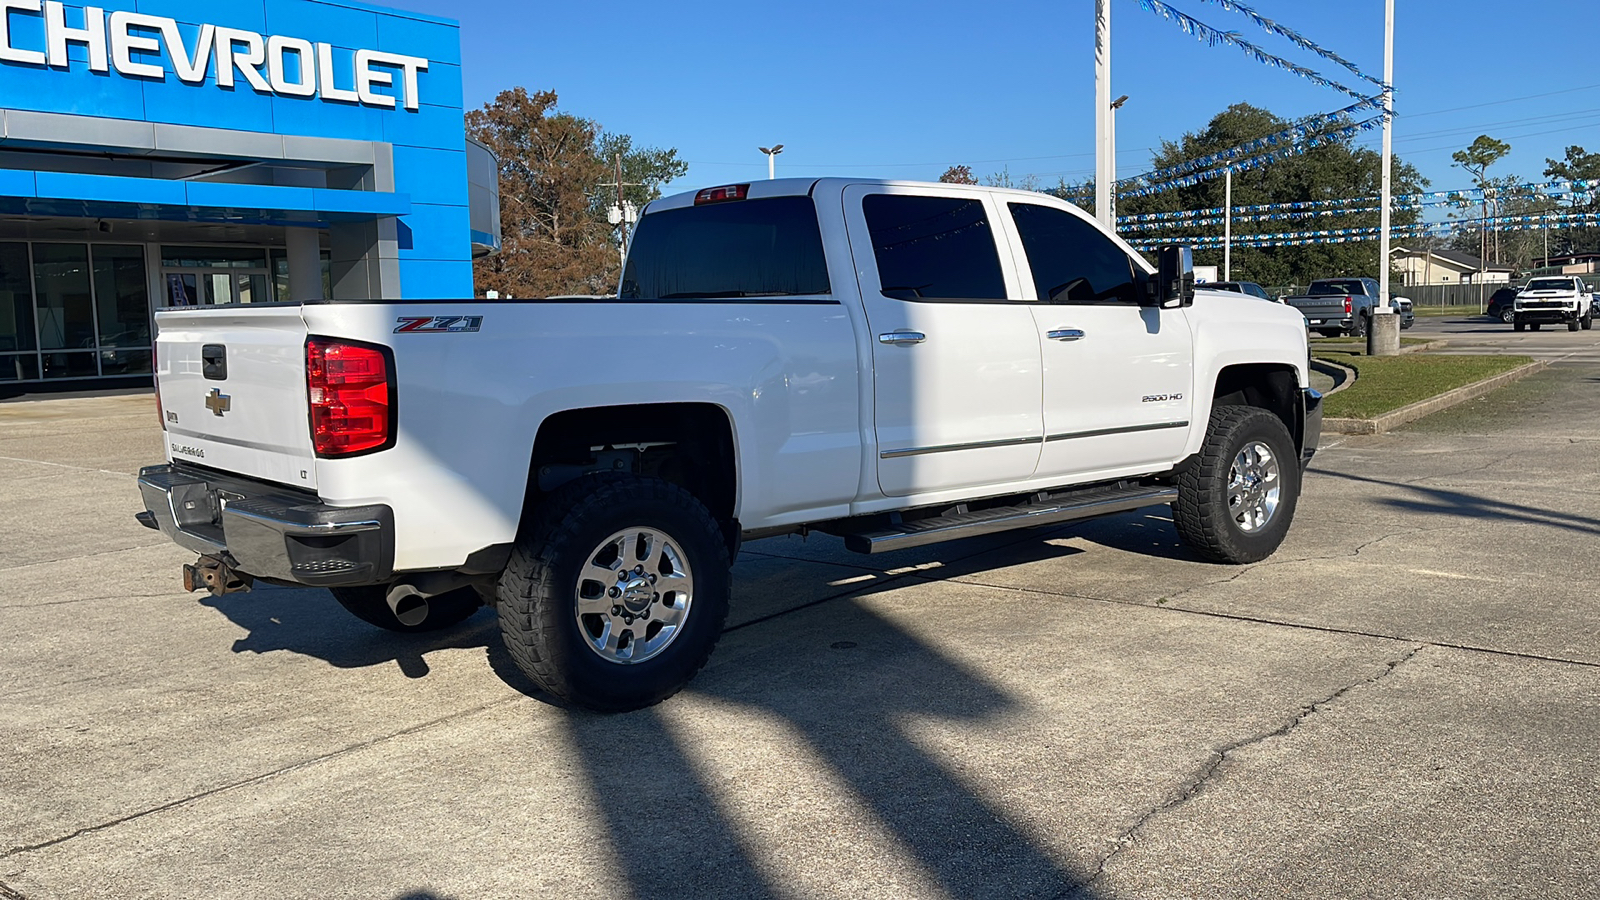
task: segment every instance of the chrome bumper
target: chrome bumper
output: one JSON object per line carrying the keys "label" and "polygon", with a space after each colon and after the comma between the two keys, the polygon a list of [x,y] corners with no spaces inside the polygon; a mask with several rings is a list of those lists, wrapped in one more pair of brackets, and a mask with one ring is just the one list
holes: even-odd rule
{"label": "chrome bumper", "polygon": [[320,503],[314,496],[258,482],[173,464],[142,468],[138,482],[146,510],[137,517],[146,526],[160,530],[179,545],[200,554],[220,557],[240,571],[261,578],[314,586],[345,586],[387,582],[392,577],[394,552],[393,512],[388,506],[333,507]]}

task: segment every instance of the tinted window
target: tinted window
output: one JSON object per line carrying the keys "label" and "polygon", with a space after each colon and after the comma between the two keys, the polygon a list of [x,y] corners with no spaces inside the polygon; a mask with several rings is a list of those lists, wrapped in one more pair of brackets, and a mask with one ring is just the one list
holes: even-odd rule
{"label": "tinted window", "polygon": [[1313,282],[1309,291],[1309,295],[1361,295],[1366,293],[1363,283],[1359,280],[1328,280]]}
{"label": "tinted window", "polygon": [[678,299],[829,294],[830,287],[814,204],[809,197],[797,196],[727,202],[651,213],[643,217],[635,233],[624,271],[620,296],[624,299]]}
{"label": "tinted window", "polygon": [[1574,282],[1569,279],[1535,279],[1530,281],[1525,290],[1532,291],[1547,291],[1574,290]]}
{"label": "tinted window", "polygon": [[882,294],[899,299],[1005,299],[1005,285],[992,230],[981,201],[974,199],[877,194],[864,197],[863,208],[879,272]]}
{"label": "tinted window", "polygon": [[1061,209],[1031,204],[1010,204],[1010,209],[1017,226],[1032,272],[1039,300],[1077,304],[1121,302],[1136,303],[1139,299],[1134,268],[1128,255],[1093,225]]}

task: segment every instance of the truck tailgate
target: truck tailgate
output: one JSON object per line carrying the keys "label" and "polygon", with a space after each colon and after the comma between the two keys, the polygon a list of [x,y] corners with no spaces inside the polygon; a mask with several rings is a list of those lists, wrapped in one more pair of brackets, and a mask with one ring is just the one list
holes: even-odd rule
{"label": "truck tailgate", "polygon": [[265,306],[163,310],[157,313],[157,384],[169,461],[201,464],[222,471],[308,489],[316,488],[315,456],[310,433],[305,370],[306,326],[299,306]]}
{"label": "truck tailgate", "polygon": [[1309,295],[1287,298],[1286,303],[1298,309],[1307,319],[1338,320],[1346,316],[1345,305],[1346,295]]}

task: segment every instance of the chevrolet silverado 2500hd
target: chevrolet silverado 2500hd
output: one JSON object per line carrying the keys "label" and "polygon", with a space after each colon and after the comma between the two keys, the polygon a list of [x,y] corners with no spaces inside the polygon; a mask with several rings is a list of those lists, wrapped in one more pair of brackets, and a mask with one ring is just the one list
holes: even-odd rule
{"label": "chevrolet silverado 2500hd", "polygon": [[201,556],[184,573],[187,586],[221,594],[256,582],[327,587],[357,617],[402,632],[446,627],[491,604],[515,662],[551,694],[593,708],[622,711],[656,702],[683,687],[713,651],[730,603],[729,565],[744,540],[820,530],[865,553],[1171,504],[1177,531],[1201,558],[1233,564],[1264,559],[1284,540],[1320,429],[1320,396],[1309,387],[1305,322],[1297,310],[1235,293],[1195,291],[1187,249],[1164,248],[1157,269],[1075,207],[1040,193],[938,184],[796,178],[719,187],[653,201],[640,218],[616,296],[518,301],[342,301],[164,310],[158,313],[158,392],[168,460],[142,471],[143,521]]}
{"label": "chevrolet silverado 2500hd", "polygon": [[1591,294],[1582,278],[1570,276],[1534,278],[1518,292],[1514,300],[1513,326],[1515,331],[1521,332],[1530,327],[1537,331],[1541,324],[1565,324],[1569,331],[1592,328]]}

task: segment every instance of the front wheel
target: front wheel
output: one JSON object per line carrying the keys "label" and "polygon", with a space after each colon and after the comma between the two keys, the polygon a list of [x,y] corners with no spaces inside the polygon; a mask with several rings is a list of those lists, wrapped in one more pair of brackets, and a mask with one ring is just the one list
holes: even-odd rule
{"label": "front wheel", "polygon": [[626,711],[652,705],[676,693],[704,666],[719,638],[728,612],[731,581],[728,551],[721,529],[706,507],[685,489],[656,478],[607,474],[581,478],[564,486],[541,502],[514,548],[499,585],[497,605],[504,643],[516,663],[540,688],[561,699],[599,711]]}
{"label": "front wheel", "polygon": [[1513,325],[1514,331],[1520,333],[1525,331],[1528,324],[1521,321],[1515,321]]}
{"label": "front wheel", "polygon": [[1179,497],[1173,505],[1175,524],[1180,535],[1191,548],[1210,561],[1235,564],[1255,562],[1270,556],[1284,540],[1293,517],[1300,487],[1300,471],[1294,443],[1280,418],[1259,407],[1219,406],[1212,411],[1207,434],[1197,461],[1178,477]]}
{"label": "front wheel", "polygon": [[1533,331],[1539,331],[1539,322],[1528,322],[1528,328]]}

